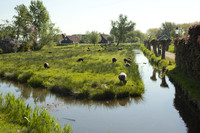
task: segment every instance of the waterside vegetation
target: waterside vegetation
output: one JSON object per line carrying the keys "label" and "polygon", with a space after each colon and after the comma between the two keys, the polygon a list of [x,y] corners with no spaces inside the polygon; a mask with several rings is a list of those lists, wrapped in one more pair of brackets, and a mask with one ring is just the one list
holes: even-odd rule
{"label": "waterside vegetation", "polygon": [[186,97],[187,97],[189,101],[192,105],[193,107],[199,111],[200,111],[200,89],[199,91],[200,86],[199,82],[193,78],[187,76],[181,71],[176,67],[175,62],[174,60],[167,58],[165,60],[161,60],[161,57],[155,57],[153,51],[149,51],[144,45],[141,45],[140,48],[143,52],[145,55],[150,61],[154,67],[157,67],[161,69],[164,68],[172,81],[176,84],[177,84],[179,88],[177,89],[182,89],[185,96]]}
{"label": "waterside vegetation", "polygon": [[15,98],[15,96],[8,93],[8,94],[4,96],[0,93],[0,124],[0,131],[3,132],[27,132],[32,133],[41,132],[46,133],[44,132],[55,133],[73,133],[72,128],[70,125],[66,126],[63,128],[60,127],[59,123],[55,122],[55,119],[51,117],[47,111],[45,110],[40,110],[37,106],[34,110],[20,98]]}

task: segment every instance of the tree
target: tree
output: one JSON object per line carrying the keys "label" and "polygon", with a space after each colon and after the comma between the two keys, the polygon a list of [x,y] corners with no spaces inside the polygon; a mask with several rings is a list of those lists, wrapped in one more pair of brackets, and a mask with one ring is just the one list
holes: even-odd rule
{"label": "tree", "polygon": [[135,23],[131,21],[128,21],[127,16],[125,15],[120,14],[118,20],[116,21],[111,21],[111,25],[112,27],[110,33],[111,34],[112,34],[116,37],[117,41],[117,44],[118,46],[121,41],[125,41],[126,39],[127,33],[133,30],[134,30]]}
{"label": "tree", "polygon": [[7,20],[3,20],[4,22],[4,24],[0,24],[0,40],[5,39],[9,37],[10,37],[14,38],[16,34],[14,26]]}
{"label": "tree", "polygon": [[32,22],[35,27],[35,29],[36,29],[38,33],[36,34],[38,34],[36,37],[36,41],[37,39],[37,38],[39,35],[39,38],[41,34],[40,33],[41,30],[44,29],[45,26],[48,21],[50,20],[48,11],[47,10],[44,6],[42,1],[36,0],[38,1],[34,1],[32,0],[31,3],[31,5],[29,7],[31,16],[33,19],[33,21]]}
{"label": "tree", "polygon": [[31,24],[32,20],[32,18],[29,12],[27,7],[23,4],[16,6],[15,9],[17,13],[17,16],[14,16],[15,20],[14,21],[15,26],[17,30],[16,32],[17,34],[17,38],[18,40],[21,34],[23,38],[22,39],[23,41],[27,41],[28,37],[28,35],[30,32],[29,28]]}
{"label": "tree", "polygon": [[87,34],[89,42],[95,45],[97,43],[101,40],[101,37],[99,33],[95,31],[91,31],[93,32],[88,32]]}
{"label": "tree", "polygon": [[114,42],[115,38],[114,39],[114,35],[109,35],[107,38],[107,39],[110,44]]}
{"label": "tree", "polygon": [[147,33],[148,39],[148,40],[152,40],[154,38],[158,38],[159,34],[159,29],[157,28],[150,28],[149,30],[148,28],[146,35]]}
{"label": "tree", "polygon": [[175,34],[176,24],[171,22],[165,22],[164,24],[163,22],[160,29],[162,34],[163,36],[164,34],[170,37],[175,37]]}
{"label": "tree", "polygon": [[55,24],[51,22],[48,23],[44,26],[42,27],[41,32],[41,38],[39,42],[40,43],[40,47],[43,47],[45,45],[51,46],[56,44],[58,36],[57,36],[60,32],[61,31],[57,28],[55,28]]}

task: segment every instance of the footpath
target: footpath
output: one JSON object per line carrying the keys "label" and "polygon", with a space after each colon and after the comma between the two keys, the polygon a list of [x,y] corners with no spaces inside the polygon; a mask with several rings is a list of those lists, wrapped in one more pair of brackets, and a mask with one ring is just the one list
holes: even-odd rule
{"label": "footpath", "polygon": [[165,55],[165,56],[171,59],[175,60],[175,54],[173,53],[167,52],[166,50]]}

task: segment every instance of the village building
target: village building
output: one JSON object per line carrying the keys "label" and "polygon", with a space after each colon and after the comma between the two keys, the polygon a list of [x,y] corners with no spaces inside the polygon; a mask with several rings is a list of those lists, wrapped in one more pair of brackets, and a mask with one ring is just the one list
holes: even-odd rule
{"label": "village building", "polygon": [[105,34],[101,34],[101,41],[98,43],[108,43],[108,40],[107,39],[109,35]]}
{"label": "village building", "polygon": [[78,43],[83,43],[83,41],[76,35],[68,36],[64,36],[64,34],[62,34],[63,40],[62,39],[61,43],[67,43],[71,44]]}

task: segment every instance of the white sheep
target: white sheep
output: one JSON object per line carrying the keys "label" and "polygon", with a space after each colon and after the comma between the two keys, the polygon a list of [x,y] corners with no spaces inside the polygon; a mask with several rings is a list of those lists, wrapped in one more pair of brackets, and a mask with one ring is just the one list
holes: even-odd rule
{"label": "white sheep", "polygon": [[50,68],[48,63],[44,63],[44,68]]}
{"label": "white sheep", "polygon": [[118,77],[121,82],[122,80],[125,86],[127,81],[126,78],[127,80],[127,75],[123,72],[121,72]]}

